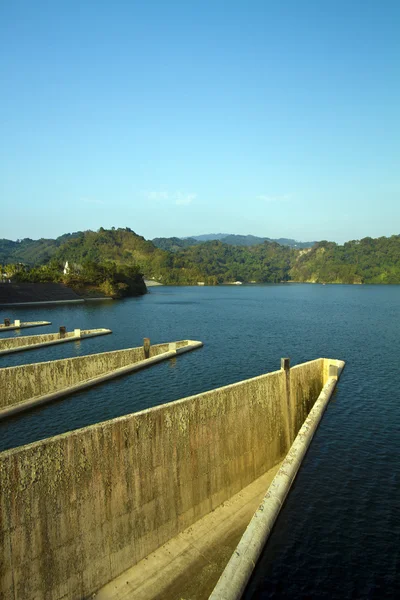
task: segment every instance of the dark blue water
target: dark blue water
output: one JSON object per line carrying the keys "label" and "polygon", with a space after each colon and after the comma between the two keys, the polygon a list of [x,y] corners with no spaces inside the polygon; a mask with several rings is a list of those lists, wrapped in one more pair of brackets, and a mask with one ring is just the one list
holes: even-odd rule
{"label": "dark blue water", "polygon": [[85,328],[110,327],[114,334],[2,358],[0,367],[140,345],[147,335],[154,343],[189,338],[204,341],[204,348],[138,373],[100,386],[0,424],[0,446],[5,449],[236,381],[279,368],[281,356],[289,356],[293,364],[323,356],[346,360],[346,368],[246,592],[246,600],[262,598],[392,598],[400,596],[400,497],[399,488],[400,396],[398,388],[400,329],[400,286],[333,286],[284,284],[273,286],[251,286],[175,288],[155,288],[145,297],[118,302],[2,311],[1,317],[53,321],[53,326],[22,331],[24,335],[56,330],[60,325]]}

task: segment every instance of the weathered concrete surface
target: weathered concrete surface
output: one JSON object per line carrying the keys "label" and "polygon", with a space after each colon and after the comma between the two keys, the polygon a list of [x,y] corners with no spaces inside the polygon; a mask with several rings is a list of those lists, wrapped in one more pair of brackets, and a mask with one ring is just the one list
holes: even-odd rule
{"label": "weathered concrete surface", "polygon": [[71,288],[59,283],[47,283],[14,282],[10,283],[0,283],[0,306],[30,305],[39,303],[44,304],[66,302],[80,302],[84,301]]}
{"label": "weathered concrete surface", "polygon": [[[286,377],[282,370],[59,436],[0,454],[1,498],[0,525],[1,545],[4,550],[1,588],[4,596],[21,600],[39,598],[56,600],[85,598],[135,564],[223,503],[279,463],[288,451],[283,400],[286,390]],[[295,394],[300,404],[316,401],[307,395],[318,386],[322,389],[324,360],[319,359],[296,367],[293,382],[305,368],[311,381]]]}
{"label": "weathered concrete surface", "polygon": [[154,345],[150,348],[149,358],[145,359],[144,352],[142,347],[82,356],[39,363],[30,364],[0,369],[0,419],[6,418],[10,416],[103,382],[152,365],[156,363],[202,346],[201,342],[189,340],[185,340],[177,342]]}
{"label": "weathered concrete surface", "polygon": [[214,600],[240,600],[263,548],[271,532],[279,513],[313,437],[336,385],[338,377],[346,364],[342,361],[325,359],[323,368],[325,384],[314,405],[311,409],[289,451],[272,482],[267,492],[231,557],[209,599]]}
{"label": "weathered concrete surface", "polygon": [[38,335],[17,337],[0,339],[0,356],[12,353],[33,349],[41,347],[89,338],[113,333],[110,329],[100,328],[102,329],[84,330],[75,330],[67,333],[61,338],[59,333],[44,334]]}
{"label": "weathered concrete surface", "polygon": [[144,279],[144,282],[146,286],[147,287],[162,286],[163,284],[157,281],[153,280]]}
{"label": "weathered concrete surface", "polygon": [[51,325],[51,322],[43,321],[39,321],[35,322],[13,322],[15,323],[9,326],[5,326],[2,324],[0,324],[0,333],[12,330],[16,330],[18,329],[34,327]]}
{"label": "weathered concrete surface", "polygon": [[105,586],[95,594],[96,600],[153,600],[157,598],[172,600],[188,599],[193,600],[203,600],[209,597],[219,577],[264,495],[280,466],[280,463],[248,486],[141,561]]}
{"label": "weathered concrete surface", "polygon": [[[2,304],[1,307],[7,308],[18,307],[27,307],[48,305],[65,304],[81,304],[86,302],[86,298],[78,298],[80,299],[66,300],[52,300],[42,301],[20,302],[16,303],[16,302],[6,304]],[[105,297],[103,298],[98,298],[101,300],[105,300],[109,299]]]}

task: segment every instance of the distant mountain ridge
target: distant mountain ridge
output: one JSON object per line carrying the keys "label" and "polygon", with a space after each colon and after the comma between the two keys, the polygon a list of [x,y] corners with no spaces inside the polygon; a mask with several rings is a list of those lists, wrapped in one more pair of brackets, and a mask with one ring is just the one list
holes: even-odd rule
{"label": "distant mountain ridge", "polygon": [[193,239],[201,242],[218,240],[228,244],[242,246],[251,246],[261,244],[265,242],[275,242],[281,245],[297,248],[311,248],[317,241],[307,242],[302,242],[288,238],[280,238],[276,239],[274,238],[254,236],[250,234],[244,235],[234,234],[218,233],[216,234],[207,234],[196,236],[191,236],[191,238],[182,238],[185,239]]}
{"label": "distant mountain ridge", "polygon": [[245,235],[222,233],[215,234],[206,234],[195,236],[179,238],[178,237],[164,238],[154,238],[152,241],[155,246],[161,249],[175,252],[182,248],[186,248],[195,245],[212,241],[220,241],[226,244],[237,246],[245,246],[249,247],[254,246],[268,242],[272,242],[298,249],[311,248],[317,241],[309,242],[300,242],[293,239],[285,238],[274,239],[272,238],[255,236],[250,234]]}

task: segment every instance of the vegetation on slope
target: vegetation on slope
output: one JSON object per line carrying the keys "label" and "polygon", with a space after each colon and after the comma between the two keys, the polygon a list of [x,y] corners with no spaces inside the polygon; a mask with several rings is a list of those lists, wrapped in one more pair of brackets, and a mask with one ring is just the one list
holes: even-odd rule
{"label": "vegetation on slope", "polygon": [[289,271],[295,252],[291,249],[274,243],[268,242],[253,247],[235,246],[229,245],[219,241],[211,241],[202,244],[190,247],[175,253],[172,260],[172,268],[177,271],[183,269],[188,273],[194,270],[206,283],[212,284],[237,281],[252,282],[272,282],[287,281],[289,277]]}
{"label": "vegetation on slope", "polygon": [[157,248],[168,251],[175,252],[181,249],[201,243],[193,238],[179,238],[175,237],[167,238],[163,238],[155,238],[151,241]]}
{"label": "vegetation on slope", "polygon": [[281,245],[288,246],[295,248],[308,248],[313,246],[316,242],[299,242],[295,240],[286,238],[272,239],[265,237],[261,237],[250,235],[222,234],[206,234],[204,235],[186,238],[179,238],[175,237],[169,238],[154,238],[152,241],[155,246],[162,249],[175,252],[181,248],[185,248],[191,246],[212,241],[220,241],[226,244],[237,246],[253,246],[262,244],[265,242],[275,242]]}
{"label": "vegetation on slope", "polygon": [[41,264],[50,260],[55,254],[58,248],[68,240],[80,234],[79,233],[65,234],[55,239],[46,239],[42,238],[38,240],[34,240],[27,238],[15,241],[4,239],[0,239],[0,263],[21,263],[29,265]]}
{"label": "vegetation on slope", "polygon": [[261,237],[250,235],[244,235],[228,234],[219,240],[226,244],[230,244],[240,246],[253,246],[261,244],[265,242],[274,242],[284,246],[288,246],[294,248],[307,248],[312,247],[315,242],[299,242],[295,240],[286,238],[273,239],[265,237]]}
{"label": "vegetation on slope", "polygon": [[[100,228],[98,232],[88,231],[65,235],[50,244],[51,240],[37,240],[35,248],[41,248],[35,263],[43,266],[29,270],[20,266],[15,268],[23,272],[22,276],[48,281],[58,281],[61,276],[63,264],[67,261],[72,265],[71,273],[80,280],[97,281],[105,288],[108,284],[110,295],[123,295],[122,284],[126,284],[131,292],[134,288],[131,280],[140,286],[141,274],[166,284],[195,284],[202,281],[206,284],[230,283],[235,281],[252,282],[278,282],[283,281],[349,283],[400,283],[400,236],[374,239],[368,238],[339,245],[332,242],[322,241],[310,249],[300,249],[268,241],[252,246],[233,245],[218,241],[210,241],[201,243],[179,246],[177,241],[171,251],[158,248],[128,228],[107,230]],[[6,255],[8,240],[0,242],[0,256]],[[11,244],[24,244],[25,252],[28,242],[24,241]],[[5,272],[9,273],[14,267],[7,265]],[[11,245],[12,251],[15,256],[15,248]],[[32,259],[24,264],[32,264]],[[52,254],[50,259],[44,257]]]}
{"label": "vegetation on slope", "polygon": [[52,258],[47,264],[34,267],[25,266],[21,264],[9,265],[4,267],[8,275],[16,282],[47,283],[51,282],[63,284],[71,288],[82,297],[103,295],[118,298],[145,294],[147,290],[138,266],[118,265],[112,262],[102,263],[86,260],[81,265],[73,264],[69,266],[68,273],[64,275],[64,263]]}
{"label": "vegetation on slope", "polygon": [[290,271],[290,276],[292,280],[303,282],[342,283],[400,283],[400,235],[394,235],[389,238],[383,237],[374,239],[369,237],[358,240],[350,241],[342,245],[332,242],[322,241],[318,243],[309,251],[300,252]]}

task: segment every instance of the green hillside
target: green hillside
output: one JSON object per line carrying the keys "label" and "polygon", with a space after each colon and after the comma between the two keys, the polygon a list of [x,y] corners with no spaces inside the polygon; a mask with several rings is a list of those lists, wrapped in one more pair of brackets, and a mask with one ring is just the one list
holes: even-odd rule
{"label": "green hillside", "polygon": [[151,265],[156,265],[165,259],[165,253],[157,248],[149,241],[138,235],[129,228],[108,230],[101,228],[96,232],[90,231],[80,232],[77,236],[72,239],[68,240],[58,248],[57,252],[54,254],[54,258],[61,260],[67,260],[71,262],[81,263],[86,260],[103,262],[106,261],[112,261],[118,264],[133,264],[138,265],[142,268],[151,269]]}
{"label": "green hillside", "polygon": [[100,228],[98,232],[90,231],[67,234],[55,240],[24,240],[20,241],[0,240],[0,262],[4,264],[21,263],[28,265],[49,265],[37,275],[48,281],[60,271],[67,260],[76,272],[92,269],[94,262],[104,270],[104,279],[119,283],[119,276],[109,274],[122,273],[126,267],[132,270],[130,274],[143,273],[145,277],[155,279],[165,284],[195,284],[200,281],[210,284],[240,282],[273,282],[288,281],[334,283],[400,283],[400,235],[395,235],[389,238],[366,238],[339,245],[333,242],[323,241],[308,249],[300,249],[268,241],[251,246],[233,245],[218,240],[192,244],[192,240],[184,240],[183,246],[179,245],[179,238],[173,238],[168,250],[160,248],[128,228],[107,230]]}
{"label": "green hillside", "polygon": [[350,241],[340,246],[333,242],[321,241],[308,251],[300,251],[290,271],[290,276],[292,280],[303,282],[341,283],[400,283],[400,235],[394,235],[389,238],[383,237],[374,239],[369,237],[359,240]]}
{"label": "green hillside", "polygon": [[193,238],[179,238],[177,237],[165,238],[160,237],[152,239],[152,242],[157,248],[173,252],[175,252],[183,248],[189,247],[201,243]]}
{"label": "green hillside", "polygon": [[55,254],[60,246],[70,239],[72,239],[76,236],[80,235],[78,232],[71,234],[65,234],[55,239],[46,239],[42,238],[38,240],[33,240],[29,238],[22,239],[17,241],[13,241],[5,239],[0,239],[0,264],[11,263],[16,263],[20,262],[28,265],[32,265],[44,263],[51,259]]}
{"label": "green hillside", "polygon": [[181,250],[173,255],[172,266],[175,271],[183,270],[188,273],[196,272],[195,276],[209,283],[219,283],[236,281],[251,282],[272,282],[287,281],[289,277],[289,270],[296,253],[291,249],[272,242],[267,242],[253,247],[235,246],[218,241],[211,241]]}

